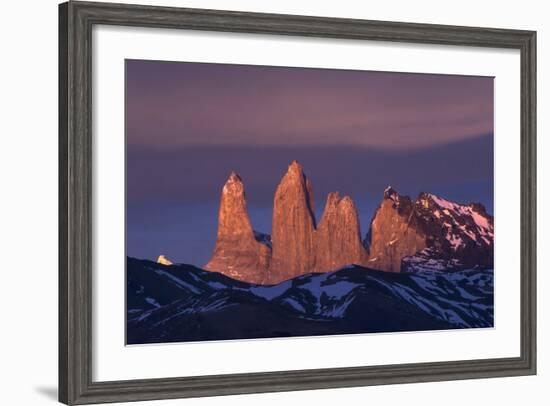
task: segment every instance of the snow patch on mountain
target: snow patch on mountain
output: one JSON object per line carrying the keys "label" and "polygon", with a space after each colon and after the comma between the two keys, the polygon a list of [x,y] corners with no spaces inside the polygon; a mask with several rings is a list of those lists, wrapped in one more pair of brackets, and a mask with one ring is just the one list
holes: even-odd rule
{"label": "snow patch on mountain", "polygon": [[157,263],[169,266],[169,265],[173,265],[173,262],[170,260],[164,255],[159,255],[157,261]]}
{"label": "snow patch on mountain", "polygon": [[443,208],[451,210],[455,210],[458,205],[454,203],[439,197],[433,194],[429,194],[429,195],[436,204]]}

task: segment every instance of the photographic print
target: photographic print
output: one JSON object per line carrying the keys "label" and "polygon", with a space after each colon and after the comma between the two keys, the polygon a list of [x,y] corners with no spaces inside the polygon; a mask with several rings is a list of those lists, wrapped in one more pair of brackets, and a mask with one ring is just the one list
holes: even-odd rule
{"label": "photographic print", "polygon": [[130,344],[402,332],[493,327],[494,314],[493,77],[139,60],[126,60],[126,340]]}

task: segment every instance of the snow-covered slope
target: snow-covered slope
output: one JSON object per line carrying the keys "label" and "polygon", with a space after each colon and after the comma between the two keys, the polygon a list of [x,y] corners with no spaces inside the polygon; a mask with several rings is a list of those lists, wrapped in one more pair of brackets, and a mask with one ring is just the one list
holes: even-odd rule
{"label": "snow-covered slope", "polygon": [[443,219],[442,223],[446,229],[446,237],[454,251],[463,247],[471,241],[477,245],[484,245],[489,246],[493,244],[494,232],[492,217],[487,214],[484,207],[478,204],[460,204],[449,201],[432,194],[424,194],[419,198],[424,206],[432,208],[434,216],[439,219]]}
{"label": "snow-covered slope", "polygon": [[381,272],[357,266],[350,266],[335,272],[305,275],[270,286],[249,284],[231,279],[221,274],[204,271],[188,265],[167,266],[152,262],[127,258],[128,343],[142,343],[272,337],[445,329],[476,327],[491,327],[493,323],[493,272],[489,270],[470,270],[451,273],[434,271],[423,271],[411,274]]}
{"label": "snow-covered slope", "polygon": [[460,204],[446,200],[433,194],[421,193],[415,203],[415,214],[424,227],[429,232],[430,238],[426,248],[412,255],[402,258],[401,270],[407,272],[415,272],[426,270],[450,271],[471,268],[493,268],[493,252],[494,234],[493,217],[488,214],[483,206],[479,204]]}

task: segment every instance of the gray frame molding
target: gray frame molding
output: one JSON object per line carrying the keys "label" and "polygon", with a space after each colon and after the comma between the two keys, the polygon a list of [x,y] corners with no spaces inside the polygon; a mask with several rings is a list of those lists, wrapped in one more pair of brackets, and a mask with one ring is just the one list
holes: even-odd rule
{"label": "gray frame molding", "polygon": [[[59,5],[59,331],[59,401],[68,404],[80,404],[252,393],[480,378],[536,374],[536,67],[536,32],[527,31],[343,19],[114,4],[103,3],[69,2]],[[372,40],[520,49],[521,56],[521,356],[513,358],[308,370],[177,378],[98,382],[92,381],[92,305],[91,186],[92,182],[91,81],[91,32],[94,24],[188,29],[267,34],[277,34],[365,40]]]}

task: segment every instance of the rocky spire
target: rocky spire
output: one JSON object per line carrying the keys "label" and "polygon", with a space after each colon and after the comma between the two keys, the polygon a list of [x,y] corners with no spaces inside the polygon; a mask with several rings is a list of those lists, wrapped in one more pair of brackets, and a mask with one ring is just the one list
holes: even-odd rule
{"label": "rocky spire", "polygon": [[244,185],[238,173],[232,172],[226,182],[222,190],[218,219],[218,227],[216,243],[212,258],[205,267],[205,269],[223,273],[233,278],[255,283],[263,283],[267,275],[271,251],[268,246],[257,241],[247,211]]}
{"label": "rocky spire", "polygon": [[328,195],[324,213],[315,233],[316,272],[323,272],[332,271],[349,264],[367,265],[367,253],[361,241],[361,234],[359,220],[357,210],[353,201],[349,196],[342,197],[336,192]]}
{"label": "rocky spire", "polygon": [[270,279],[273,283],[292,278],[298,275],[314,271],[315,267],[314,242],[315,219],[313,209],[312,186],[304,174],[301,166],[297,161],[293,161],[277,187],[274,199],[272,230],[272,256],[270,270]]}
{"label": "rocky spire", "polygon": [[381,204],[377,209],[371,223],[369,248],[370,252],[368,267],[393,272],[401,272],[401,261],[403,257],[412,255],[426,248],[426,236],[416,227],[418,218],[413,214],[414,206],[409,197],[400,195],[395,189],[388,187],[384,192],[384,197]]}

